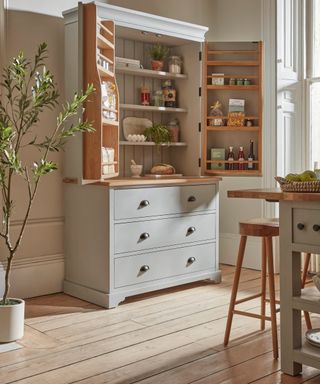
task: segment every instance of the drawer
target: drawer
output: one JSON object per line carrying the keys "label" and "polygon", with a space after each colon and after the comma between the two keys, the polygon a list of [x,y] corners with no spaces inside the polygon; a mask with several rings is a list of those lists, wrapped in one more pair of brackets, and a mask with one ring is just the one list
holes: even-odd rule
{"label": "drawer", "polygon": [[133,256],[115,259],[115,286],[116,288],[170,277],[209,269],[212,270],[215,268],[215,243],[209,243],[200,245],[187,247],[165,251],[154,252]]}
{"label": "drawer", "polygon": [[190,215],[172,218],[168,218],[153,220],[145,220],[137,222],[123,223],[115,224],[115,254],[139,251],[147,249],[160,247],[206,240],[211,240],[215,239],[215,213],[211,214],[197,215]]}
{"label": "drawer", "polygon": [[316,246],[320,245],[320,210],[315,209],[295,208],[293,210],[293,229],[292,234],[294,243],[307,244]]}
{"label": "drawer", "polygon": [[166,187],[141,188],[125,189],[119,189],[115,190],[115,219],[136,218],[161,215],[195,212],[215,209],[215,193],[216,191],[214,183],[207,185],[194,185]]}

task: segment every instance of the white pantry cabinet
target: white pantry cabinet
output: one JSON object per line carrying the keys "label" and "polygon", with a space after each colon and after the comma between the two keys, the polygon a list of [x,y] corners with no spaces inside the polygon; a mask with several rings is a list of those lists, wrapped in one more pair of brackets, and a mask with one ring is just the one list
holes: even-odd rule
{"label": "white pantry cabinet", "polygon": [[[202,75],[201,55],[202,45],[207,28],[183,22],[109,5],[93,2],[65,12],[65,66],[66,70],[65,91],[68,98],[92,81],[97,91],[86,106],[85,118],[93,122],[96,132],[78,137],[69,142],[65,155],[65,263],[66,267],[64,288],[65,292],[108,308],[116,306],[128,296],[208,278],[220,283],[219,258],[219,177],[201,177],[201,105],[200,90]],[[172,116],[180,119],[180,141],[173,145],[160,147],[150,143],[131,143],[125,141],[122,124],[123,119],[127,116],[148,118],[155,123],[166,123]],[[153,91],[160,88],[162,80],[174,79],[178,97],[178,108],[168,108],[140,105],[140,86],[147,86]],[[150,45],[158,42],[169,47],[171,55],[183,56],[183,74],[174,74],[150,70],[147,52]],[[143,164],[146,174],[155,163],[164,162],[174,165],[177,172],[187,176],[166,179],[130,178],[130,163],[131,159]],[[106,110],[102,104],[101,83],[109,80],[116,88],[116,102],[113,109]],[[144,67],[139,69],[116,68],[115,56],[139,59]],[[113,147],[114,157],[110,163],[103,162],[101,147]],[[101,58],[108,63],[107,68],[101,68]],[[111,174],[104,174],[104,168],[111,166]],[[110,113],[111,118],[106,118],[105,111]]]}

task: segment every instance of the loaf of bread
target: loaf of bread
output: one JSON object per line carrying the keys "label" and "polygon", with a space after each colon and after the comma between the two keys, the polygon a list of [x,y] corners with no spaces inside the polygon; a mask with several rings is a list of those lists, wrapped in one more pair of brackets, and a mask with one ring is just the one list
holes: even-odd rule
{"label": "loaf of bread", "polygon": [[153,166],[150,172],[151,174],[166,175],[171,175],[176,173],[174,172],[176,172],[174,167],[168,164],[167,164],[160,163]]}

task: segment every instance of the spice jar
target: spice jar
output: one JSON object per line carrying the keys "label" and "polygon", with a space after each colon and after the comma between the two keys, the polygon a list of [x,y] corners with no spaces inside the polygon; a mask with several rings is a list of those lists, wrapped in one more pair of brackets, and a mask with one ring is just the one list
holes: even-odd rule
{"label": "spice jar", "polygon": [[169,78],[168,80],[164,81],[162,87],[164,99],[164,103],[165,107],[169,107],[174,108],[177,106],[176,97],[176,90],[174,87],[173,83]]}
{"label": "spice jar", "polygon": [[170,74],[171,73],[180,74],[182,69],[182,61],[181,57],[177,56],[171,56],[170,55],[168,65]]}
{"label": "spice jar", "polygon": [[234,78],[230,78],[229,81],[229,85],[235,85],[236,83],[236,79]]}
{"label": "spice jar", "polygon": [[154,106],[163,107],[165,105],[164,102],[164,97],[163,92],[162,90],[158,90],[154,92],[153,97],[153,104]]}
{"label": "spice jar", "polygon": [[140,97],[141,105],[148,106],[150,105],[150,89],[148,87],[144,86],[140,88],[142,89],[141,90]]}
{"label": "spice jar", "polygon": [[243,80],[244,79],[240,78],[238,79],[237,79],[236,83],[238,86],[242,86],[244,83],[243,84]]}
{"label": "spice jar", "polygon": [[246,86],[250,85],[251,83],[251,81],[249,79],[245,78],[244,81],[243,85],[244,84]]}
{"label": "spice jar", "polygon": [[179,120],[175,118],[174,118],[167,123],[167,127],[169,131],[170,135],[170,138],[171,142],[178,142],[179,140],[179,133],[180,129],[179,124]]}

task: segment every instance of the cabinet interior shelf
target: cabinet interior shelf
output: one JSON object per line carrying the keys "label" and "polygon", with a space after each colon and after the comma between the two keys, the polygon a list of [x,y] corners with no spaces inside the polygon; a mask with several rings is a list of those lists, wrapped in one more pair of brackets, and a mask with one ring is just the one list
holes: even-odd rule
{"label": "cabinet interior shelf", "polygon": [[237,160],[232,161],[224,160],[207,160],[206,162],[210,164],[224,163],[225,164],[246,164],[250,163],[257,164],[260,162],[257,160],[252,161],[244,160],[241,161]]}
{"label": "cabinet interior shelf", "polygon": [[259,62],[257,61],[251,61],[241,60],[237,61],[225,60],[214,61],[210,60],[206,62],[208,67],[213,66],[259,66]]}
{"label": "cabinet interior shelf", "polygon": [[239,132],[237,131],[246,132],[258,132],[260,127],[258,126],[249,126],[251,127],[243,126],[208,126],[206,127],[208,131],[219,132]]}
{"label": "cabinet interior shelf", "polygon": [[246,91],[259,90],[259,86],[257,85],[207,85],[207,89],[210,90],[244,90]]}
{"label": "cabinet interior shelf", "polygon": [[252,79],[258,79],[259,77],[255,75],[233,74],[231,75],[214,74],[210,75],[207,75],[207,78],[240,78],[245,79],[243,78]]}
{"label": "cabinet interior shelf", "polygon": [[160,112],[171,112],[186,113],[188,109],[180,108],[161,107],[153,106],[147,106],[131,104],[121,104],[120,107],[120,109],[125,110],[134,110],[141,111]]}
{"label": "cabinet interior shelf", "polygon": [[[230,117],[226,116],[207,116],[208,121],[209,120],[220,119],[227,119]],[[256,120],[260,118],[257,116],[251,116],[249,115],[244,117],[245,120]]]}
{"label": "cabinet interior shelf", "polygon": [[155,146],[159,145],[165,147],[169,147],[173,146],[178,147],[183,147],[187,146],[187,143],[183,142],[174,142],[157,144],[154,142],[140,142],[124,141],[120,141],[120,145],[133,146]]}
{"label": "cabinet interior shelf", "polygon": [[186,79],[188,75],[184,74],[176,74],[162,71],[158,71],[147,69],[136,68],[122,67],[116,67],[116,72],[119,73],[137,76],[141,76],[153,78],[174,79]]}

